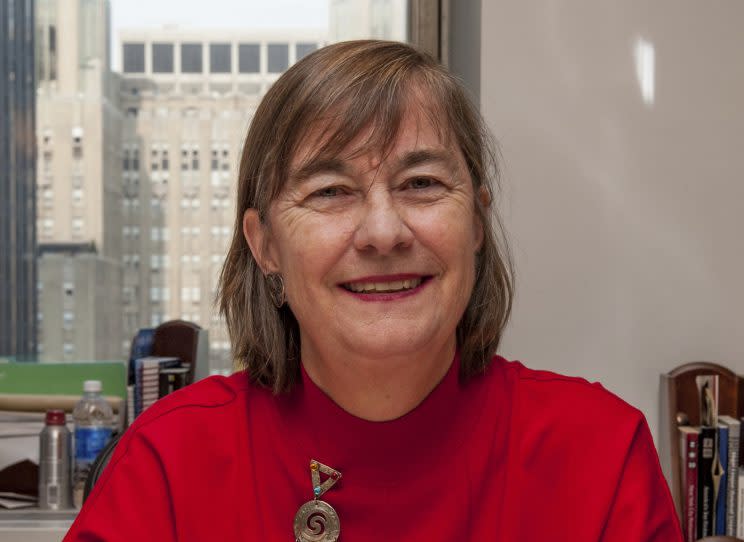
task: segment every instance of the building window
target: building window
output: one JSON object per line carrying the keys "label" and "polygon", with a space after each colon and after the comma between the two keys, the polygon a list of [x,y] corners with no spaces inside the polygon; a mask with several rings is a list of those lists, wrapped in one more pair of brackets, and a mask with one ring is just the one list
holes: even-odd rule
{"label": "building window", "polygon": [[63,310],[63,328],[65,329],[69,329],[73,326],[72,325],[74,319],[74,315],[73,312],[69,310],[65,310],[64,312]]}
{"label": "building window", "polygon": [[131,170],[134,171],[138,171],[139,169],[139,149],[135,148],[133,149],[132,150],[132,157]]}
{"label": "building window", "polygon": [[122,166],[123,171],[129,171],[130,167],[130,153],[129,149],[124,149],[123,153],[123,157]]}
{"label": "building window", "polygon": [[289,58],[288,54],[289,50],[288,44],[268,44],[268,73],[279,73],[283,72],[288,68]]}
{"label": "building window", "polygon": [[72,355],[74,352],[74,348],[72,344],[70,343],[64,343],[63,347],[63,351],[65,355]]}
{"label": "building window", "polygon": [[251,43],[240,43],[238,47],[239,73],[260,73],[260,45]]}
{"label": "building window", "polygon": [[144,73],[145,69],[145,47],[144,43],[123,43],[123,69],[124,73]]}
{"label": "building window", "polygon": [[181,73],[202,73],[202,43],[183,43],[181,46]]}
{"label": "building window", "polygon": [[213,43],[209,45],[210,59],[210,73],[231,73],[231,44],[227,43]]}
{"label": "building window", "polygon": [[169,161],[168,152],[167,148],[162,150],[161,161],[161,169],[166,172],[169,168]]}
{"label": "building window", "polygon": [[57,79],[57,42],[56,25],[49,25],[49,54],[50,68],[49,79],[53,81]]}
{"label": "building window", "polygon": [[192,152],[191,169],[194,170],[198,170],[199,168],[199,154],[198,149],[193,149]]}
{"label": "building window", "polygon": [[173,73],[174,69],[174,60],[173,43],[152,43],[152,69],[153,73]]}
{"label": "building window", "polygon": [[317,44],[313,43],[296,43],[296,60],[298,61],[303,58],[317,49]]}
{"label": "building window", "polygon": [[78,129],[73,134],[73,138],[72,154],[74,159],[78,160],[82,159],[83,154],[82,141],[82,133],[81,135],[82,130]]}
{"label": "building window", "polygon": [[214,171],[218,171],[219,167],[219,157],[218,150],[214,149],[211,152],[211,170]]}

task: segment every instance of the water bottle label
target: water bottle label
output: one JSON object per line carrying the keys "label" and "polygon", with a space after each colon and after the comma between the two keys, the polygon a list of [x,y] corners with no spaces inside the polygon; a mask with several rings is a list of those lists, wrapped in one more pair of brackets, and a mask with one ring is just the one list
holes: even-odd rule
{"label": "water bottle label", "polygon": [[112,429],[105,427],[79,427],[75,429],[75,457],[77,462],[92,462],[106,445],[112,434]]}

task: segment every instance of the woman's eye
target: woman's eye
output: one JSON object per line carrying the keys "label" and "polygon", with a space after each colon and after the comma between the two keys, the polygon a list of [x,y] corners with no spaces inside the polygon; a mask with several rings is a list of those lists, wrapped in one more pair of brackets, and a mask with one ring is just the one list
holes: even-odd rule
{"label": "woman's eye", "polygon": [[406,187],[417,190],[425,189],[434,186],[438,182],[432,178],[424,177],[418,177],[409,180],[406,184]]}
{"label": "woman's eye", "polygon": [[331,198],[339,196],[343,194],[342,189],[339,187],[332,186],[334,187],[328,187],[315,191],[312,195],[317,197],[326,198]]}

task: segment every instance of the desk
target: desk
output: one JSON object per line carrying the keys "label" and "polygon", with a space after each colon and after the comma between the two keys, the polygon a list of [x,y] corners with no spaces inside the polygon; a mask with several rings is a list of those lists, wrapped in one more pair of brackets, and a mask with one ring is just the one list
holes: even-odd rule
{"label": "desk", "polygon": [[0,510],[0,539],[4,542],[60,542],[72,524],[77,514],[77,510],[53,511],[34,509],[25,509],[21,510]]}

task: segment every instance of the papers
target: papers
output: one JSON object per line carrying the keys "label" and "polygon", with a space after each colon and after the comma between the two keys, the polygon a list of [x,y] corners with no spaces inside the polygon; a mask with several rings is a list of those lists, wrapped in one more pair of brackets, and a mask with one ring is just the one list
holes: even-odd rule
{"label": "papers", "polygon": [[36,507],[38,498],[13,492],[0,492],[0,508],[3,508],[11,510]]}

